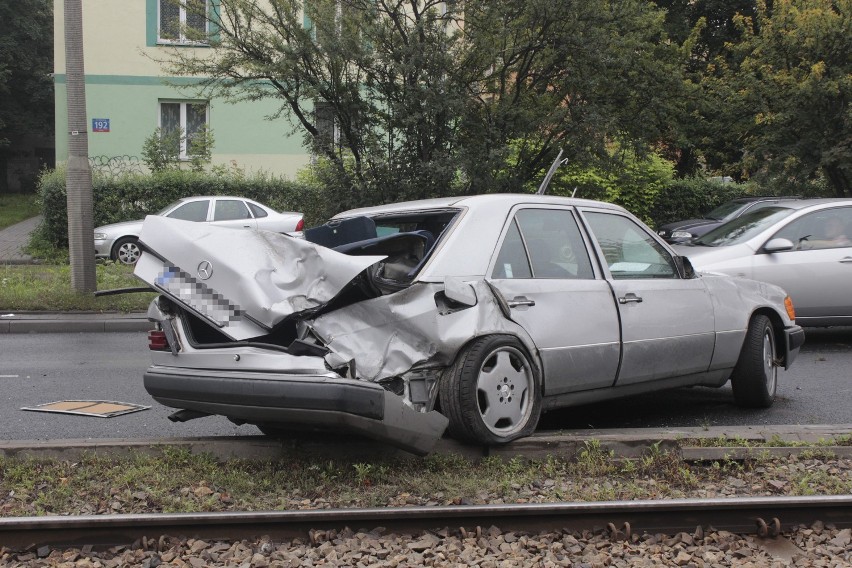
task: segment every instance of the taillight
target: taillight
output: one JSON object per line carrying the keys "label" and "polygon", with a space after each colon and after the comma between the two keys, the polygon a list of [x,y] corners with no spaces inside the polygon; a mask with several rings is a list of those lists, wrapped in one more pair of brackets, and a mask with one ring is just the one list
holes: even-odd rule
{"label": "taillight", "polygon": [[152,330],[148,332],[149,345],[149,349],[152,350],[166,351],[169,350],[168,342],[164,331],[160,330]]}
{"label": "taillight", "polygon": [[295,232],[303,231],[304,229],[304,220],[303,218],[298,221],[298,222],[295,228]]}

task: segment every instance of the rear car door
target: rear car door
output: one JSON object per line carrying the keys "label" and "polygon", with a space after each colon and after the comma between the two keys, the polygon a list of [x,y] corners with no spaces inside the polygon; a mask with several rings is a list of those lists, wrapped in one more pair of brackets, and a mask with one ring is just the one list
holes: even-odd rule
{"label": "rear car door", "polygon": [[217,225],[234,228],[257,229],[257,222],[253,217],[247,205],[243,200],[235,199],[216,198],[214,205],[213,217],[212,221]]}
{"label": "rear car door", "polygon": [[613,211],[583,209],[582,214],[597,242],[600,254],[607,266],[607,279],[615,295],[621,324],[622,358],[617,381],[619,386],[703,372],[709,368],[715,342],[715,320],[710,296],[701,278],[681,278],[673,258],[667,249],[656,240],[646,228],[625,214]]}
{"label": "rear car door", "polygon": [[491,283],[503,296],[511,308],[511,318],[528,332],[538,348],[544,369],[544,394],[548,395],[611,386],[616,375],[620,353],[618,314],[609,286],[590,260],[589,244],[582,236],[573,208],[547,207],[521,207],[515,209],[506,227],[490,269]]}
{"label": "rear car door", "polygon": [[805,214],[789,222],[771,238],[788,238],[794,245],[794,250],[771,253],[760,252],[754,256],[752,278],[781,286],[790,295],[796,310],[797,319],[818,318],[852,318],[852,206],[822,209]]}

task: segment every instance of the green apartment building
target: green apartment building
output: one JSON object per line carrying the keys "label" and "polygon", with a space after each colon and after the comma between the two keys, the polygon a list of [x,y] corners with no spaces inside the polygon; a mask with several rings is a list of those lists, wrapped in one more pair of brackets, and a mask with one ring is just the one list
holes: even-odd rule
{"label": "green apartment building", "polygon": [[[98,159],[121,157],[141,158],[143,142],[158,127],[168,130],[179,126],[190,135],[204,124],[208,124],[214,135],[213,164],[235,164],[249,171],[263,171],[291,176],[310,162],[310,153],[303,147],[301,136],[290,134],[291,128],[285,119],[267,120],[278,108],[274,101],[244,102],[229,104],[222,100],[206,100],[199,98],[192,86],[195,80],[188,77],[168,77],[159,61],[167,57],[167,50],[173,46],[202,52],[212,48],[186,40],[180,32],[188,28],[206,32],[207,20],[191,14],[173,0],[82,0],[87,117],[89,129],[89,156]],[[54,0],[56,140],[56,163],[66,162],[68,153],[65,75],[64,0]],[[209,4],[219,0],[196,0]]]}

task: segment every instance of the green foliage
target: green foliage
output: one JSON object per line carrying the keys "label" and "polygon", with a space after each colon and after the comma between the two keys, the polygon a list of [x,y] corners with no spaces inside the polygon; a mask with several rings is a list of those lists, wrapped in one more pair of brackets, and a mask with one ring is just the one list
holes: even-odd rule
{"label": "green foliage", "polygon": [[[123,221],[141,219],[148,214],[158,211],[179,198],[197,195],[233,195],[254,199],[278,211],[298,211],[303,213],[307,224],[320,223],[339,210],[337,204],[328,202],[318,187],[259,172],[249,176],[236,167],[229,169],[221,167],[210,173],[179,170],[165,170],[148,174],[126,173],[115,176],[93,174],[94,226],[98,226]],[[39,194],[44,220],[35,237],[56,247],[67,247],[67,222],[65,174],[64,167],[43,173],[39,181]]]}
{"label": "green foliage", "polygon": [[548,193],[594,199],[615,203],[624,207],[647,223],[653,223],[651,212],[658,197],[674,178],[674,164],[655,154],[649,154],[643,157],[638,157],[631,152],[619,151],[613,155],[608,168],[602,166],[587,168],[571,165],[560,168],[551,183]]}
{"label": "green foliage", "polygon": [[[731,119],[724,136],[744,150],[736,166],[753,178],[784,180],[795,185],[805,185],[822,176],[836,196],[852,196],[852,139],[849,135],[852,125],[852,64],[848,54],[852,51],[852,0],[777,0],[773,2],[758,2],[755,17],[735,17],[742,35],[741,41],[729,45],[729,58],[716,58],[713,63],[718,71],[714,76],[705,78],[704,85],[717,102],[717,107],[729,109],[722,117]],[[717,130],[722,126],[717,116],[715,123]]]}
{"label": "green foliage", "polygon": [[[197,89],[200,98],[222,97],[230,101],[272,99],[281,106],[270,118],[286,117],[305,138],[305,146],[324,162],[313,175],[323,178],[342,201],[362,205],[447,195],[519,190],[527,181],[539,179],[560,146],[574,162],[596,166],[608,159],[607,146],[615,138],[626,147],[645,148],[665,134],[681,112],[678,47],[663,40],[664,14],[641,0],[572,2],[496,0],[401,2],[276,0],[268,4],[247,0],[222,0],[218,49],[202,54],[186,49],[164,49],[164,62],[169,75],[204,77]],[[508,148],[511,140],[520,142],[514,150]]]}
{"label": "green foliage", "polygon": [[163,132],[161,128],[157,127],[152,134],[145,139],[143,143],[142,154],[142,162],[153,172],[160,172],[169,169],[177,169],[180,162],[180,145],[183,134],[183,129],[176,129],[167,133]]}
{"label": "green foliage", "polygon": [[49,0],[19,0],[15,2],[0,2],[0,102],[0,148],[9,143],[9,138],[15,135],[30,132],[52,132],[54,111],[53,90],[53,80],[50,74],[53,70],[53,2]]}
{"label": "green foliage", "polygon": [[182,145],[186,145],[188,158],[191,171],[202,172],[207,164],[211,161],[214,142],[213,132],[206,123],[200,130],[191,136],[186,136],[184,130],[180,128],[165,132],[159,127],[143,142],[142,155],[142,160],[152,172],[161,172],[167,170],[179,169],[181,164],[180,154]]}

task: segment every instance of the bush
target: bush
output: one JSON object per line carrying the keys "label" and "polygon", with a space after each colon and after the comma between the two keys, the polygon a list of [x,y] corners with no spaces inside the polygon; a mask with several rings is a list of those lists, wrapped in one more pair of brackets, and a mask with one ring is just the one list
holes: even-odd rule
{"label": "bush", "polygon": [[[235,195],[256,200],[278,211],[298,211],[304,213],[306,225],[321,223],[338,210],[333,201],[326,199],[323,190],[316,186],[262,173],[249,175],[236,168],[219,167],[210,172],[170,170],[148,174],[136,173],[122,173],[114,176],[93,172],[94,226],[140,219],[147,215],[158,211],[179,198],[198,195]],[[64,167],[42,173],[39,182],[39,197],[44,219],[35,239],[55,247],[67,248],[67,203]]]}

